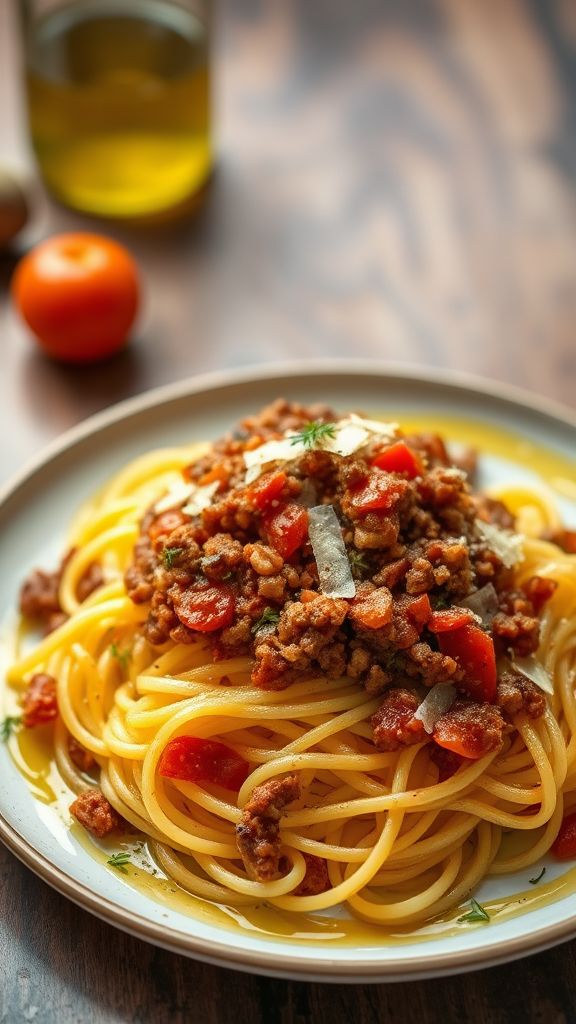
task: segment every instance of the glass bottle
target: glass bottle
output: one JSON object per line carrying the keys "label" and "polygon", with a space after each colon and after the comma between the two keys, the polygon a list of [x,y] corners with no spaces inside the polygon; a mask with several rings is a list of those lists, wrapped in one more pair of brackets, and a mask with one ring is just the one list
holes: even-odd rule
{"label": "glass bottle", "polygon": [[31,141],[45,184],[55,197],[68,206],[91,214],[126,219],[144,219],[186,208],[209,178],[212,164],[210,129],[209,0],[21,0],[25,50],[27,103]]}

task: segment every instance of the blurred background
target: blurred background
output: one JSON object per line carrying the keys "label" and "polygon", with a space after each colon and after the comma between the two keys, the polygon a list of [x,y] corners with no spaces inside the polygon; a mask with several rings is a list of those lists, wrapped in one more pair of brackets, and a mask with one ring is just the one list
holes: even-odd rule
{"label": "blurred background", "polygon": [[[11,443],[2,442],[0,473],[4,477],[46,440],[96,410],[155,385],[211,370],[270,361],[325,356],[356,357],[464,370],[515,383],[573,405],[576,376],[574,337],[576,306],[576,5],[568,0],[226,0],[197,7],[200,29],[193,41],[195,83],[184,97],[174,94],[159,117],[206,117],[204,128],[196,126],[194,158],[198,183],[168,223],[136,223],[126,194],[111,220],[69,210],[47,193],[30,145],[30,124],[42,157],[42,133],[73,95],[44,96],[41,82],[25,102],[22,13],[33,19],[43,4],[0,0],[0,165],[17,173],[31,204],[28,225],[1,255],[1,334],[0,409]],[[136,259],[144,281],[141,313],[129,347],[109,361],[89,367],[71,367],[51,361],[37,351],[8,297],[9,281],[19,255],[42,238],[68,230],[92,230],[120,240]],[[78,42],[75,75],[89,75],[102,57],[119,65],[132,49],[111,29],[100,46]],[[72,189],[83,168],[66,156],[52,167],[45,151],[43,169],[53,191]],[[55,78],[61,73],[47,32],[36,34],[35,73]],[[163,0],[127,0],[153,22]],[[114,84],[112,107],[130,90],[130,76],[120,74]],[[167,50],[167,65],[189,71],[185,51]],[[169,151],[157,164],[177,176],[181,154]],[[91,18],[95,2],[76,0]],[[99,16],[114,4],[99,0]],[[129,217],[117,219],[124,201]],[[146,116],[136,102],[133,117]]]}

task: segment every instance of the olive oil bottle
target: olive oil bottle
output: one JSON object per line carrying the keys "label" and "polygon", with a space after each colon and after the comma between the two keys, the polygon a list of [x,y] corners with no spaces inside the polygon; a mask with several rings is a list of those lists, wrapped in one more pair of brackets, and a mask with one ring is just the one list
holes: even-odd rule
{"label": "olive oil bottle", "polygon": [[75,0],[36,14],[28,12],[25,26],[27,98],[32,143],[46,186],[64,204],[92,214],[121,218],[140,219],[184,208],[209,177],[212,161],[209,108],[209,60],[207,26],[196,5],[162,0]]}

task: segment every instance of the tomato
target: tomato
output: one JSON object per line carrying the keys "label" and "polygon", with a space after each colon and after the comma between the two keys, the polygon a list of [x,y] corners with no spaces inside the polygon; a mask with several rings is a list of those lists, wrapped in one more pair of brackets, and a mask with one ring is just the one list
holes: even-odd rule
{"label": "tomato", "polygon": [[441,652],[458,661],[465,674],[462,686],[475,700],[493,702],[496,696],[497,676],[495,652],[492,638],[476,625],[466,624],[454,630],[437,634]]}
{"label": "tomato", "polygon": [[410,597],[407,595],[402,599],[402,603],[405,610],[405,615],[416,627],[421,628],[428,623],[432,613],[432,610],[428,594],[423,594],[416,597]]}
{"label": "tomato", "polygon": [[568,860],[576,858],[576,811],[565,817],[562,821],[558,835],[551,847],[551,851],[556,858],[560,860]]}
{"label": "tomato", "polygon": [[273,501],[278,499],[286,483],[287,479],[286,475],[282,470],[269,472],[263,475],[246,488],[246,496],[251,503],[260,511],[266,511]]}
{"label": "tomato", "polygon": [[72,233],[56,236],[41,243],[24,256],[18,265],[12,283],[12,296],[16,307],[46,353],[59,360],[75,363],[89,362],[107,357],[123,346],[136,314],[139,297],[138,275],[135,262],[126,249],[113,240],[89,233]]}
{"label": "tomato", "polygon": [[358,513],[367,514],[372,511],[390,511],[396,506],[408,488],[406,481],[396,479],[388,474],[378,470],[373,473],[358,487],[353,490],[350,496],[350,504]]}
{"label": "tomato", "polygon": [[456,607],[433,612],[427,624],[429,629],[435,633],[449,632],[468,624],[473,621],[473,616],[470,610]]}
{"label": "tomato", "polygon": [[235,597],[232,588],[224,583],[210,583],[206,582],[192,585],[179,593],[173,600],[176,613],[180,621],[191,630],[202,632],[212,632],[230,625],[234,619],[235,607]]}
{"label": "tomato", "polygon": [[387,588],[378,588],[361,598],[355,598],[351,605],[349,615],[353,620],[370,629],[378,629],[391,622],[393,601],[392,595]]}
{"label": "tomato", "polygon": [[418,454],[411,449],[404,441],[399,441],[386,448],[373,459],[372,465],[389,472],[394,472],[404,474],[411,479],[423,474],[423,464],[421,459]]}
{"label": "tomato", "polygon": [[278,510],[271,513],[264,519],[264,531],[269,544],[285,559],[289,558],[292,554],[302,546],[308,534],[308,513],[305,507],[295,504],[282,505]]}
{"label": "tomato", "polygon": [[22,721],[24,726],[30,728],[41,725],[53,720],[58,716],[57,689],[56,681],[52,676],[45,673],[38,673],[32,676],[22,701],[23,714]]}
{"label": "tomato", "polygon": [[161,776],[189,782],[208,782],[217,784],[229,790],[238,792],[250,772],[248,763],[235,751],[219,741],[188,736],[180,736],[171,740],[164,749],[158,762],[158,771]]}
{"label": "tomato", "polygon": [[183,524],[190,522],[190,518],[179,509],[172,509],[164,512],[155,517],[148,529],[148,535],[153,542],[159,538],[164,537]]}

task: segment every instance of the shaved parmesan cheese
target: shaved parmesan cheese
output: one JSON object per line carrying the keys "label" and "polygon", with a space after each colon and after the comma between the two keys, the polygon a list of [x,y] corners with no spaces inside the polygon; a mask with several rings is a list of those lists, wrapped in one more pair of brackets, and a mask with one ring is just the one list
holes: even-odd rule
{"label": "shaved parmesan cheese", "polygon": [[192,493],[195,489],[193,484],[181,480],[176,482],[164,496],[154,505],[154,513],[161,513],[181,506]]}
{"label": "shaved parmesan cheese", "polygon": [[398,430],[398,424],[369,420],[352,414],[334,424],[333,436],[321,435],[316,443],[311,445],[295,439],[296,435],[289,431],[283,438],[266,442],[259,447],[245,452],[243,457],[247,471],[245,479],[246,484],[253,482],[270,463],[290,462],[298,458],[310,450],[321,450],[347,457],[366,445],[372,436],[393,438]]}
{"label": "shaved parmesan cheese", "polygon": [[460,601],[460,606],[468,609],[472,611],[485,627],[490,627],[495,616],[499,608],[497,593],[492,583],[488,583],[478,590],[475,591],[466,598]]}
{"label": "shaved parmesan cheese", "polygon": [[523,559],[523,536],[477,519],[476,526],[477,532],[489,547],[497,556],[505,567],[511,568]]}
{"label": "shaved parmesan cheese", "polygon": [[431,735],[439,718],[450,708],[456,697],[456,690],[450,683],[440,683],[433,686],[415,712],[414,717],[422,722],[426,732]]}
{"label": "shaved parmesan cheese", "polygon": [[550,675],[543,665],[532,655],[522,657],[518,657],[511,653],[511,662],[514,669],[529,679],[542,690],[550,695],[554,695],[554,688],[553,681]]}
{"label": "shaved parmesan cheese", "polygon": [[335,598],[354,598],[356,589],[342,535],[340,524],[333,506],[329,505],[313,506],[309,511],[309,536],[317,566],[321,590],[327,596]]}
{"label": "shaved parmesan cheese", "polygon": [[220,484],[218,480],[204,486],[194,488],[189,501],[184,507],[182,511],[191,516],[197,516],[212,504],[212,500]]}
{"label": "shaved parmesan cheese", "polygon": [[352,423],[362,427],[370,433],[390,438],[391,439],[395,437],[399,429],[399,424],[395,422],[389,422],[367,419],[351,413],[348,420]]}

